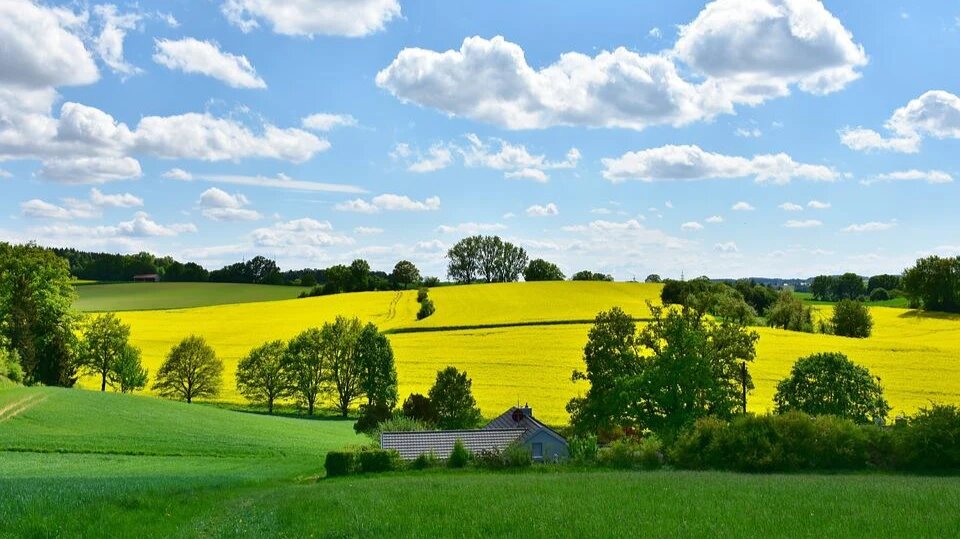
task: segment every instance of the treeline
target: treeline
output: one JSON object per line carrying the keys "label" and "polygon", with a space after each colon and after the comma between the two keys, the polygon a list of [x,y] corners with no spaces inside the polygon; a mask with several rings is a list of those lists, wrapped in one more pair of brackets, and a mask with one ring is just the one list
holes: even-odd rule
{"label": "treeline", "polygon": [[[522,276],[526,282],[542,281],[562,281],[567,278],[557,265],[542,259],[535,259],[531,261],[523,248],[503,240],[498,236],[486,236],[478,235],[462,239],[447,251],[448,264],[447,275],[452,281],[463,284],[517,282]],[[614,281],[610,275],[584,270],[574,274],[570,280],[591,281]]]}
{"label": "treeline", "polygon": [[839,276],[820,275],[814,278],[810,284],[809,291],[815,300],[837,302],[845,299],[849,300],[872,301],[885,301],[894,297],[899,297],[903,295],[901,291],[901,277],[897,275],[885,274],[873,276],[865,282],[864,278],[854,273],[845,273]]}
{"label": "treeline", "polygon": [[135,275],[150,274],[159,274],[165,281],[184,282],[206,282],[209,278],[209,272],[201,266],[192,262],[182,263],[170,257],[158,257],[146,252],[125,255],[97,252],[89,252],[72,249],[55,248],[51,251],[67,261],[70,274],[79,279],[101,281],[131,281]]}

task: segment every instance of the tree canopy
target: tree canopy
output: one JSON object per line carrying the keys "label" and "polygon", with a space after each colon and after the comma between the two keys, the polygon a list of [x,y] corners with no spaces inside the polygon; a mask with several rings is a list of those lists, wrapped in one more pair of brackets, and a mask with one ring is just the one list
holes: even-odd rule
{"label": "tree canopy", "polygon": [[565,280],[565,276],[558,266],[543,259],[534,259],[527,266],[523,273],[525,281],[529,282],[540,281],[561,281]]}
{"label": "tree canopy", "polygon": [[266,403],[269,413],[273,414],[275,402],[288,396],[292,393],[292,386],[289,376],[284,367],[284,356],[286,352],[286,346],[281,340],[275,340],[263,344],[253,349],[239,361],[236,373],[236,384],[238,392],[250,401]]}
{"label": "tree canopy", "polygon": [[223,364],[203,337],[192,335],[185,338],[171,349],[157,373],[153,387],[161,396],[178,398],[190,403],[196,398],[211,397],[218,397],[222,384]]}
{"label": "tree canopy", "polygon": [[78,348],[77,363],[81,370],[87,374],[101,377],[101,391],[105,391],[109,377],[118,361],[128,353],[130,330],[129,325],[123,324],[112,312],[92,317],[83,328],[83,341]]}
{"label": "tree canopy", "polygon": [[839,302],[834,308],[831,323],[833,333],[839,336],[859,338],[868,338],[872,332],[873,320],[868,308],[863,302],[854,300],[844,299]]}
{"label": "tree canopy", "polygon": [[498,236],[471,236],[461,240],[448,250],[448,276],[456,282],[467,284],[478,282],[513,282],[518,280],[527,264],[528,258],[524,249],[504,241]]}
{"label": "tree canopy", "polygon": [[794,365],[789,376],[778,383],[774,401],[778,413],[796,410],[813,415],[835,415],[863,423],[881,421],[886,418],[890,408],[883,396],[879,378],[872,376],[866,368],[856,365],[842,353],[818,353],[799,359]]}
{"label": "tree canopy", "polygon": [[905,272],[902,281],[902,287],[913,305],[931,311],[960,312],[960,257],[947,257],[931,256],[926,258],[919,259],[916,264]]}
{"label": "tree canopy", "polygon": [[429,398],[439,428],[448,430],[465,429],[471,429],[477,427],[481,420],[481,415],[472,392],[472,380],[468,377],[466,372],[460,372],[455,367],[450,366],[438,372],[434,384],[429,391]]}
{"label": "tree canopy", "polygon": [[420,273],[417,267],[411,262],[407,260],[401,260],[395,265],[391,274],[391,278],[395,285],[400,288],[407,288],[412,285],[416,285],[420,283],[421,279]]}

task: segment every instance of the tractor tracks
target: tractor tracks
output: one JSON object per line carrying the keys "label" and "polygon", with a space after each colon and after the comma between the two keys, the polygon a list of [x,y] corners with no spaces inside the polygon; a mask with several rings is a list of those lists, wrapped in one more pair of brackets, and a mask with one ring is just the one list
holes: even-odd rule
{"label": "tractor tracks", "polygon": [[47,399],[47,395],[39,394],[32,394],[6,405],[0,409],[0,423],[7,421],[43,402]]}

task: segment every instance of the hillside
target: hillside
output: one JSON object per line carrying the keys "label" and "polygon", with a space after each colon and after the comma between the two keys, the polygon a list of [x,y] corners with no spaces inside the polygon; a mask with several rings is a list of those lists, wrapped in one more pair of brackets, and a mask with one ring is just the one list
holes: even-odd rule
{"label": "hillside", "polygon": [[78,282],[76,288],[78,296],[74,306],[79,310],[89,312],[170,309],[290,299],[295,298],[307,288],[302,287],[223,283],[194,283],[182,282],[86,284]]}
{"label": "hillside", "polygon": [[[146,366],[154,373],[171,346],[189,333],[204,334],[225,362],[227,370],[222,399],[241,402],[232,382],[236,362],[253,347],[269,339],[288,338],[305,328],[319,325],[341,314],[374,322],[383,330],[398,331],[390,335],[396,356],[401,396],[429,389],[437,370],[451,364],[466,370],[473,379],[474,391],[483,412],[489,417],[521,400],[532,403],[542,419],[558,425],[567,422],[566,402],[587,386],[570,382],[571,371],[582,366],[582,351],[592,319],[598,311],[617,305],[639,319],[648,315],[646,300],[657,301],[659,285],[631,283],[558,282],[497,284],[442,287],[430,290],[438,312],[423,321],[416,321],[416,291],[357,293],[293,300],[215,306],[186,309],[123,312],[120,317],[132,326],[132,340],[143,349]],[[880,376],[894,413],[910,413],[932,401],[960,403],[960,365],[954,355],[960,344],[960,316],[926,314],[900,309],[871,307],[876,322],[873,337],[863,340],[759,328],[758,358],[750,368],[757,388],[749,396],[749,408],[756,411],[770,410],[776,383],[785,376],[796,359],[816,351],[842,351]],[[829,314],[829,306],[820,306],[822,316]]]}

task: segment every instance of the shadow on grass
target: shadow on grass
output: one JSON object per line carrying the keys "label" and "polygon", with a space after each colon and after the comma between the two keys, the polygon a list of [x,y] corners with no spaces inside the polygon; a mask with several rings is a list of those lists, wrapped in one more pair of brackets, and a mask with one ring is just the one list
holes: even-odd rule
{"label": "shadow on grass", "polygon": [[927,319],[942,320],[960,321],[960,313],[954,313],[930,311],[926,311],[918,309],[912,309],[898,315],[899,318]]}
{"label": "shadow on grass", "polygon": [[316,409],[314,415],[308,415],[305,410],[300,409],[294,406],[275,406],[272,415],[265,407],[253,405],[248,405],[226,402],[203,402],[204,405],[226,410],[250,414],[274,417],[279,417],[315,421],[346,422],[355,422],[358,418],[352,414],[345,418],[336,411],[327,409]]}

